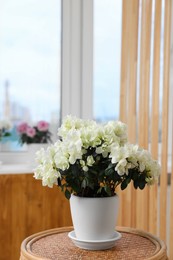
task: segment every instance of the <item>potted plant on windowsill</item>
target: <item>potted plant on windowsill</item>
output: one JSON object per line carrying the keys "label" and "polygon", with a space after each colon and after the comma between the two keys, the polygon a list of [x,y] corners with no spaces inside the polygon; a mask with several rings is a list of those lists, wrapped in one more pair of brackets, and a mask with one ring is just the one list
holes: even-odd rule
{"label": "potted plant on windowsill", "polygon": [[11,136],[11,132],[12,124],[9,120],[3,119],[4,120],[0,120],[0,153],[2,150],[2,144],[3,146],[2,142],[5,138]]}
{"label": "potted plant on windowsill", "polygon": [[21,145],[26,144],[27,144],[28,148],[28,150],[29,156],[28,154],[29,163],[35,165],[34,163],[35,155],[36,151],[40,149],[41,147],[46,148],[51,141],[51,133],[49,130],[49,123],[45,121],[41,120],[42,121],[38,121],[36,125],[32,126],[25,122],[20,123],[17,127],[17,131],[19,135],[19,141]]}
{"label": "potted plant on windowsill", "polygon": [[116,207],[118,204],[118,197],[116,193],[116,189],[119,184],[122,190],[126,189],[130,182],[133,182],[135,188],[144,189],[146,185],[152,185],[157,181],[160,171],[160,167],[157,161],[153,160],[149,152],[140,148],[136,145],[130,144],[127,141],[126,125],[119,121],[111,121],[104,125],[98,124],[94,121],[90,120],[83,120],[67,115],[58,131],[60,138],[57,142],[47,148],[47,150],[42,149],[37,152],[37,159],[38,165],[35,170],[34,177],[42,180],[42,184],[51,187],[56,183],[64,193],[67,199],[70,199],[70,203],[73,223],[76,237],[83,240],[98,240],[111,239],[114,235],[114,230],[117,216]]}
{"label": "potted plant on windowsill", "polygon": [[2,138],[7,137],[11,135],[10,130],[12,127],[12,125],[10,121],[8,120],[3,119],[5,120],[0,120],[0,140],[1,142]]}

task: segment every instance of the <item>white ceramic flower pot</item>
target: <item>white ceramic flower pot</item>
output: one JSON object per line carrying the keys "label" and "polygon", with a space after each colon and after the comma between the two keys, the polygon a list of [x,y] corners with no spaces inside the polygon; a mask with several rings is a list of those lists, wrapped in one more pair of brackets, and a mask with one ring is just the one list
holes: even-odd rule
{"label": "white ceramic flower pot", "polygon": [[113,238],[115,232],[115,228],[117,220],[118,212],[119,199],[117,195],[112,197],[96,198],[92,198],[80,197],[72,195],[70,199],[70,205],[72,217],[73,224],[75,232],[76,237],[81,240],[105,240]]}

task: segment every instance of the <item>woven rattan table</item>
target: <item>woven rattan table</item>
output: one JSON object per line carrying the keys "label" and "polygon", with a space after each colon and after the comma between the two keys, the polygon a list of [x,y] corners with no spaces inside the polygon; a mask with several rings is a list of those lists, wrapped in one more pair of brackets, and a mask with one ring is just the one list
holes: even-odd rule
{"label": "woven rattan table", "polygon": [[116,230],[122,234],[122,238],[116,242],[115,247],[107,250],[99,251],[90,251],[78,248],[73,243],[68,236],[68,232],[72,230],[72,227],[61,228],[53,229],[41,232],[33,235],[27,238],[22,242],[21,249],[21,255],[20,260],[49,260],[80,260],[99,260],[103,259],[108,260],[116,259],[121,260],[121,259],[130,260],[146,259],[155,260],[163,260],[168,259],[166,252],[166,247],[163,241],[156,237],[148,233],[135,229],[121,227],[117,227]]}

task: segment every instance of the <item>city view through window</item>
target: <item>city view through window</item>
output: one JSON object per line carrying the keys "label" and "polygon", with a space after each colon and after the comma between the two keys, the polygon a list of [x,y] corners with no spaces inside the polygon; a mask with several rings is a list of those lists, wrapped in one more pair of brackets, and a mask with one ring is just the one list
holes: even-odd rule
{"label": "city view through window", "polygon": [[17,149],[18,139],[16,133],[15,126],[20,122],[27,122],[33,124],[40,120],[45,120],[49,122],[51,127],[52,132],[56,129],[59,122],[60,112],[60,72],[61,48],[60,44],[61,26],[61,0],[55,0],[50,1],[46,0],[14,0],[1,1],[0,17],[0,119],[4,118],[9,119],[14,127],[12,136],[4,140],[9,146],[8,140],[12,141],[10,144],[10,149]]}

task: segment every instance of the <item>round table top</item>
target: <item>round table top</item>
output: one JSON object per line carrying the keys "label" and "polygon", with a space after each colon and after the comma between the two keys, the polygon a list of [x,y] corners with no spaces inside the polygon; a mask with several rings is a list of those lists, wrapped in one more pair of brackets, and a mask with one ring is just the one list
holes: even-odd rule
{"label": "round table top", "polygon": [[68,259],[75,260],[82,259],[80,260],[97,259],[124,259],[128,260],[137,259],[149,259],[151,260],[156,259],[158,260],[167,259],[166,251],[166,247],[163,241],[149,233],[135,229],[122,227],[117,227],[116,230],[122,234],[122,238],[118,240],[113,248],[105,250],[93,251],[81,249],[75,246],[74,244],[68,236],[68,232],[72,231],[74,227],[67,227],[63,228],[58,228],[44,231],[33,235],[27,238],[22,242],[21,249],[21,255],[20,260],[40,260],[38,259],[55,260]]}

